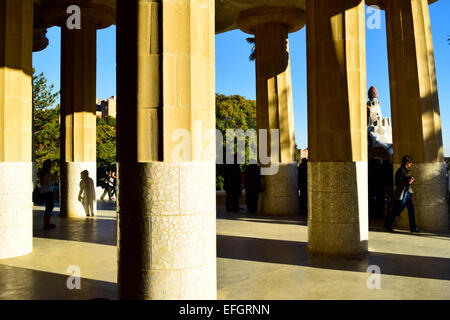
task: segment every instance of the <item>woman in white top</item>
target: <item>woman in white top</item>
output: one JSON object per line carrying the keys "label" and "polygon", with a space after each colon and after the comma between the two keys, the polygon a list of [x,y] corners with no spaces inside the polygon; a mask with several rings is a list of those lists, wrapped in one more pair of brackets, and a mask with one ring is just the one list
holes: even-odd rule
{"label": "woman in white top", "polygon": [[56,226],[50,223],[50,219],[52,211],[54,207],[53,200],[53,192],[52,188],[54,180],[54,176],[50,173],[53,166],[52,160],[48,159],[44,161],[39,177],[40,191],[41,195],[45,202],[44,224],[44,228],[53,228]]}

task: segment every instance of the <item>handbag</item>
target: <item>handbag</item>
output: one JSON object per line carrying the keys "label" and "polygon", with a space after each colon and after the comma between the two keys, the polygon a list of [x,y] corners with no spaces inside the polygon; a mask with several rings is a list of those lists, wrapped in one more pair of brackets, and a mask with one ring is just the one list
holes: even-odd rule
{"label": "handbag", "polygon": [[40,189],[37,185],[33,191],[32,198],[34,204],[36,205],[40,205],[44,203],[45,202],[40,192]]}

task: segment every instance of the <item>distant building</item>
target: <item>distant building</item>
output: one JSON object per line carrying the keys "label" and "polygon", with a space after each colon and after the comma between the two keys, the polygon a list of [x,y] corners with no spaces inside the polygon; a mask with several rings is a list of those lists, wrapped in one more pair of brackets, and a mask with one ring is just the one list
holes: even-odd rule
{"label": "distant building", "polygon": [[101,118],[105,120],[108,116],[116,118],[116,96],[113,96],[107,99],[103,100],[96,99],[96,116]]}

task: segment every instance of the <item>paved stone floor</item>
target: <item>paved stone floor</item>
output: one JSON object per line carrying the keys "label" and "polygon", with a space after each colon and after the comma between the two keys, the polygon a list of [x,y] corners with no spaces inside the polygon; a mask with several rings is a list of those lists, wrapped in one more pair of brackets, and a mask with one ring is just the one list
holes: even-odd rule
{"label": "paved stone floor", "polygon": [[[217,282],[219,299],[450,299],[450,233],[435,234],[427,233],[413,235],[408,232],[386,233],[379,227],[379,223],[372,223],[369,245],[369,253],[351,257],[321,256],[307,253],[307,229],[304,219],[273,218],[249,216],[244,213],[225,213],[223,207],[218,207],[217,232]],[[16,258],[0,260],[0,299],[116,299],[117,252],[115,245],[117,237],[114,204],[108,201],[99,202],[99,211],[96,217],[83,219],[52,217],[52,221],[58,226],[54,230],[42,230],[42,207],[36,207],[34,215],[34,251],[30,254]],[[367,280],[370,276],[367,272],[368,265],[379,265],[381,272],[381,289],[367,289]],[[69,276],[68,266],[79,266],[81,273],[81,290],[68,290],[66,283]]]}

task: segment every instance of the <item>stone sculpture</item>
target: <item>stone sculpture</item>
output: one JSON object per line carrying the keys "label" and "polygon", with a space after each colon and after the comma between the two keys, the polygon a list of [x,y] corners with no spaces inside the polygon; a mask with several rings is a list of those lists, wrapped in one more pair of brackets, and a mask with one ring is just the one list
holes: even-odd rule
{"label": "stone sculpture", "polygon": [[381,110],[381,103],[378,99],[378,91],[373,85],[369,90],[368,94],[369,100],[367,104],[368,110],[368,133],[369,143],[371,147],[376,148],[380,147],[384,149],[392,156],[393,151],[392,148],[392,129],[389,118],[383,118]]}

